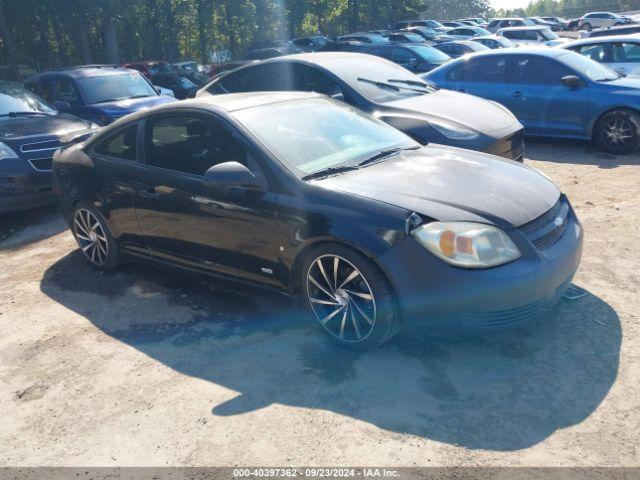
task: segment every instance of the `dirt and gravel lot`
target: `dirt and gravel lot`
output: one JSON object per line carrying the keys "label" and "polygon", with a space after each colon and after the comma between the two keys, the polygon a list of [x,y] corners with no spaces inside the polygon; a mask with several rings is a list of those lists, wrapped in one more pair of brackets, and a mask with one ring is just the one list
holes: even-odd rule
{"label": "dirt and gravel lot", "polygon": [[582,299],[562,302],[542,321],[514,331],[473,336],[437,336],[417,330],[402,332],[393,343],[370,353],[352,353],[335,348],[283,298],[256,290],[242,289],[138,265],[128,265],[107,274],[91,269],[83,260],[70,234],[51,207],[0,218],[0,466],[233,465],[524,466],[640,466],[640,245],[640,155],[613,158],[581,143],[553,143],[539,141],[528,143],[529,164],[548,174],[570,197],[585,227],[584,259],[574,282],[590,293]]}

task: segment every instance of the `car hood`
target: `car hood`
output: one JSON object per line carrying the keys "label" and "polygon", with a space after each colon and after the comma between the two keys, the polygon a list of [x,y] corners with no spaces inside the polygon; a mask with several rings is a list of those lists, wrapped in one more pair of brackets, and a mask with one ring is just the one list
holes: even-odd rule
{"label": "car hood", "polygon": [[311,182],[321,187],[364,197],[397,206],[440,221],[473,221],[492,224],[504,228],[522,225],[538,217],[550,209],[558,200],[560,191],[549,179],[537,171],[522,164],[479,152],[437,145],[428,145],[417,150],[405,152],[378,163],[356,170]]}
{"label": "car hood", "polygon": [[610,88],[624,90],[629,90],[628,94],[629,93],[640,94],[640,77],[633,76],[621,77],[615,80],[607,82],[598,82],[598,84],[609,87]]}
{"label": "car hood", "polygon": [[103,111],[116,115],[123,115],[147,108],[162,104],[176,101],[175,98],[164,95],[156,95],[148,97],[128,99],[109,102],[103,102],[91,105],[94,107]]}
{"label": "car hood", "polygon": [[[490,101],[474,96],[444,89],[440,89],[431,93],[385,103],[385,106],[398,109],[410,115],[418,115],[428,121],[434,121],[441,120],[447,122],[454,122],[481,133],[490,134],[513,125],[517,122],[516,118],[505,108]],[[472,116],[469,112],[473,112]]]}
{"label": "car hood", "polygon": [[49,116],[32,116],[0,117],[0,140],[7,140],[16,139],[22,137],[38,135],[49,135],[62,136],[73,132],[91,128],[92,123],[69,114],[60,114]]}

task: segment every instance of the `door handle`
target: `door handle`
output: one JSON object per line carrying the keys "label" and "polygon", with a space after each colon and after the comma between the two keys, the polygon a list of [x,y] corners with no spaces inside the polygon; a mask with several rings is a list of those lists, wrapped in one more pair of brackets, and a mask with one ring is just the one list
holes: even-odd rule
{"label": "door handle", "polygon": [[159,196],[159,194],[156,189],[155,187],[149,187],[145,189],[140,191],[139,194],[141,197],[148,198],[154,198]]}
{"label": "door handle", "polygon": [[524,97],[523,92],[519,91],[516,91],[512,94],[514,98],[522,98]]}

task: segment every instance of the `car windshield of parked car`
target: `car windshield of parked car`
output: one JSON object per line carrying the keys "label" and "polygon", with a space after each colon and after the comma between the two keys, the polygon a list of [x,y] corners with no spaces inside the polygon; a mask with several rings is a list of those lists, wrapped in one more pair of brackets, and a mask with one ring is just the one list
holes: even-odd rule
{"label": "car windshield of parked car", "polygon": [[7,116],[18,113],[26,113],[56,115],[57,111],[44,102],[41,98],[29,91],[17,85],[11,84],[6,85],[0,85],[0,116]]}
{"label": "car windshield of parked car", "polygon": [[587,76],[590,80],[598,82],[614,81],[621,76],[609,68],[599,63],[574,52],[567,52],[567,53],[558,57],[557,59],[580,74]]}
{"label": "car windshield of parked car", "polygon": [[77,84],[83,96],[88,104],[94,104],[132,98],[138,98],[157,95],[157,93],[143,76],[136,72],[130,73],[81,78],[77,79]]}
{"label": "car windshield of parked car", "polygon": [[548,29],[544,29],[540,30],[541,35],[547,40],[555,40],[559,38],[560,37],[551,30],[547,28]]}
{"label": "car windshield of parked car", "polygon": [[150,74],[151,75],[155,75],[159,73],[161,73],[172,72],[173,70],[169,64],[165,63],[154,63],[156,64],[151,64],[147,67]]}
{"label": "car windshield of parked car", "polygon": [[475,35],[480,36],[491,35],[491,32],[483,28],[479,27],[475,27],[471,29],[477,34]]}
{"label": "car windshield of parked car", "polygon": [[178,82],[180,87],[186,90],[190,89],[197,88],[197,85],[191,81],[191,80],[186,77],[179,76],[178,78]]}
{"label": "car windshield of parked car", "polygon": [[239,110],[233,114],[258,140],[290,170],[301,177],[330,169],[356,165],[364,160],[385,150],[399,148],[416,148],[420,146],[408,136],[385,123],[357,109],[334,100],[323,98],[313,98],[300,101],[290,101]]}
{"label": "car windshield of parked car", "polygon": [[438,49],[422,45],[416,46],[410,46],[411,50],[417,54],[422,58],[428,62],[432,64],[439,64],[447,62],[450,58],[448,55]]}
{"label": "car windshield of parked car", "polygon": [[495,40],[504,48],[512,48],[516,46],[516,44],[509,39],[505,37],[496,37]]}
{"label": "car windshield of parked car", "polygon": [[357,59],[357,68],[341,68],[339,72],[334,72],[362,96],[375,103],[384,103],[425,94],[430,92],[433,88],[427,86],[424,81],[404,68],[391,62],[382,60]]}

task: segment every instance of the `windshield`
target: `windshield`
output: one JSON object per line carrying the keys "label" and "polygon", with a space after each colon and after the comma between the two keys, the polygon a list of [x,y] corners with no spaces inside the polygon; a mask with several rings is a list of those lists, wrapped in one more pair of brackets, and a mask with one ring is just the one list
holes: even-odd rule
{"label": "windshield", "polygon": [[492,35],[490,34],[492,33],[485,29],[480,27],[473,28],[473,31],[476,32],[477,35],[481,36]]}
{"label": "windshield", "polygon": [[427,46],[422,45],[418,46],[411,46],[411,50],[430,63],[444,63],[451,59],[449,56],[443,52],[435,48]]}
{"label": "windshield", "polygon": [[88,104],[93,104],[105,102],[157,95],[157,93],[139,72],[135,72],[123,74],[110,75],[82,78],[77,79],[77,84]]}
{"label": "windshield", "polygon": [[159,73],[173,72],[173,70],[168,63],[156,63],[148,65],[148,70],[151,75],[155,75]]}
{"label": "windshield", "polygon": [[178,81],[180,86],[184,89],[190,89],[197,88],[197,85],[187,78],[185,77],[178,77]]}
{"label": "windshield", "polygon": [[[392,62],[383,60],[372,60],[363,58],[358,60],[358,69],[351,68],[352,60],[345,60],[335,61],[337,74],[356,91],[361,95],[371,101],[377,103],[384,103],[422,95],[424,93],[401,89],[397,90],[377,86],[369,82],[364,82],[358,79],[365,78],[371,81],[388,83],[389,79],[402,80],[413,83],[418,82],[422,85],[424,81],[404,68]],[[345,65],[341,65],[344,61]]]}
{"label": "windshield", "polygon": [[437,21],[433,20],[430,20],[426,21],[427,26],[431,28],[438,28],[443,27],[445,26],[441,23]]}
{"label": "windshield", "polygon": [[585,57],[577,53],[572,52],[568,52],[558,57],[558,60],[562,62],[580,74],[587,76],[591,81],[611,81],[620,77],[616,72],[601,64]]}
{"label": "windshield", "polygon": [[359,110],[337,101],[325,98],[313,98],[300,101],[289,101],[240,110],[232,113],[248,130],[290,170],[301,177],[331,168],[353,166],[383,150],[395,148],[414,148],[419,145],[403,133],[383,122]]}
{"label": "windshield", "polygon": [[542,29],[544,30],[540,30],[540,32],[545,39],[548,40],[555,40],[559,38],[559,36],[557,35],[549,29]]}
{"label": "windshield", "polygon": [[516,46],[514,42],[513,42],[509,39],[505,37],[496,37],[495,40],[501,45],[505,48],[512,48]]}
{"label": "windshield", "polygon": [[18,85],[6,84],[0,87],[0,115],[8,115],[9,113],[24,112],[31,112],[49,114],[53,115],[58,112],[47,104],[42,99],[31,92]]}

